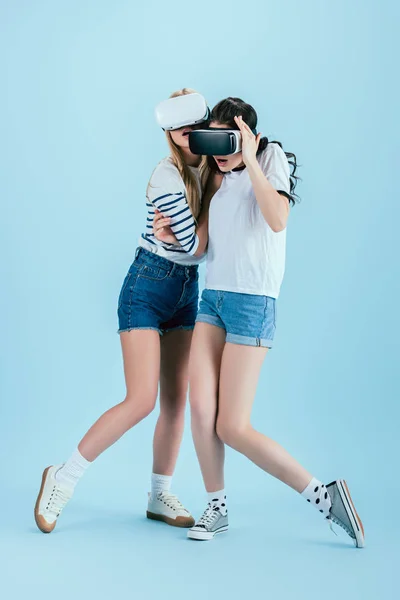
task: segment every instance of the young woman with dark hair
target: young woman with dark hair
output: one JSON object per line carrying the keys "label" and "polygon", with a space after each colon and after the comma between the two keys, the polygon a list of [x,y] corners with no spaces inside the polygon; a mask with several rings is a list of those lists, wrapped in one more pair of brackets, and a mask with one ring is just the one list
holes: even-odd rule
{"label": "young woman with dark hair", "polygon": [[[239,99],[230,97],[218,103],[212,111],[210,127],[241,130],[242,150],[234,155],[208,157],[208,167],[222,176],[222,184],[212,199],[209,212],[209,232],[206,283],[201,300],[191,347],[189,372],[191,417],[193,437],[209,500],[204,514],[188,534],[191,539],[207,540],[228,529],[228,515],[224,479],[224,444],[228,445],[246,456],[262,469],[294,489],[316,508],[330,524],[337,523],[348,533],[358,547],[364,546],[364,532],[345,481],[337,480],[327,485],[314,477],[277,443],[253,428],[250,418],[262,363],[273,342],[276,326],[276,305],[285,269],[286,227],[290,206],[295,203],[296,159],[294,154],[285,153],[278,142],[271,142],[256,131],[257,115],[253,107]],[[168,235],[169,220],[157,215],[154,225],[157,236]]]}

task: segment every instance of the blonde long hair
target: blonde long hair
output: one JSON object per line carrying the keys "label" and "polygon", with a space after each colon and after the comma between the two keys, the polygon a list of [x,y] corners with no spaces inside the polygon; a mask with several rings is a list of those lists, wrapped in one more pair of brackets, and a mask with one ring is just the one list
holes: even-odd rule
{"label": "blonde long hair", "polygon": [[[207,162],[206,157],[202,158],[199,168],[200,172],[201,190],[200,193],[195,176],[185,161],[183,152],[180,147],[175,144],[169,131],[165,131],[171,154],[171,160],[178,170],[184,182],[187,192],[187,201],[193,217],[197,220],[201,207],[201,196],[207,182],[210,171]],[[197,92],[190,88],[183,88],[171,94],[170,98],[176,97]]]}

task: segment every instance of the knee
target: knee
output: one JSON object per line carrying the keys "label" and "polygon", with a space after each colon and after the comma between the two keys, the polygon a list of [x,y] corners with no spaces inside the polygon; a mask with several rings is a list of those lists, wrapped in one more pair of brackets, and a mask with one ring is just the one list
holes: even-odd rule
{"label": "knee", "polygon": [[132,395],[128,394],[125,399],[124,402],[128,410],[128,422],[131,415],[132,421],[132,426],[139,421],[145,418],[151,414],[155,408],[157,396],[153,394],[149,393],[148,394]]}
{"label": "knee", "polygon": [[216,409],[204,402],[204,397],[200,398],[197,398],[196,395],[190,395],[190,406],[191,418],[192,426],[203,429],[215,429]]}
{"label": "knee", "polygon": [[243,441],[247,436],[249,429],[249,425],[245,424],[241,424],[223,420],[219,418],[216,425],[216,431],[219,438],[223,443],[235,449],[239,450],[241,446]]}
{"label": "knee", "polygon": [[160,418],[168,422],[168,425],[174,427],[180,427],[184,421],[185,416],[186,398],[186,392],[183,394],[179,394],[169,398],[167,397],[163,397],[163,401],[160,408]]}

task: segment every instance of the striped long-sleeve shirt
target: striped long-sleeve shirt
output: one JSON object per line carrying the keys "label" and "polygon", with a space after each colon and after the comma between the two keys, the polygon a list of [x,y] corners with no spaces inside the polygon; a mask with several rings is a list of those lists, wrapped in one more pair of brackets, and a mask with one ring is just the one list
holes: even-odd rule
{"label": "striped long-sleeve shirt", "polygon": [[[169,157],[160,162],[153,173],[148,186],[146,205],[148,209],[145,232],[141,234],[140,245],[149,250],[154,251],[168,259],[181,264],[198,264],[203,258],[194,256],[199,244],[199,240],[196,231],[196,224],[186,199],[186,191],[184,183],[177,169]],[[171,229],[181,245],[166,244],[157,239],[153,233],[153,222],[156,208],[165,216],[171,218]],[[200,190],[199,169],[191,168],[197,179]]]}

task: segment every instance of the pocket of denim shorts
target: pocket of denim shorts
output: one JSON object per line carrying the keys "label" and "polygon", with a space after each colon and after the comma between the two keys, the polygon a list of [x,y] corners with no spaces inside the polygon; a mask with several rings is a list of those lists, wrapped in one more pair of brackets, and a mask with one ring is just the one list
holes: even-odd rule
{"label": "pocket of denim shorts", "polygon": [[157,265],[153,265],[145,263],[146,264],[142,264],[138,276],[141,278],[160,281],[168,277],[169,271],[165,268]]}

